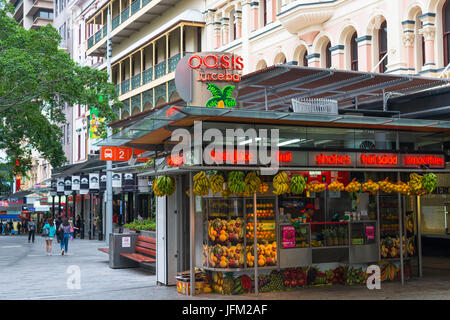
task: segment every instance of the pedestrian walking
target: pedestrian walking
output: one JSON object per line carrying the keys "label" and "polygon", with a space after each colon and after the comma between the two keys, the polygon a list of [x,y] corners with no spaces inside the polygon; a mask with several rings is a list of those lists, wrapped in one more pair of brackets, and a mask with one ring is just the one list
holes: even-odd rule
{"label": "pedestrian walking", "polygon": [[8,231],[10,235],[13,234],[13,223],[11,219],[10,219],[8,223]]}
{"label": "pedestrian walking", "polygon": [[3,233],[3,220],[0,220],[0,235],[4,234]]}
{"label": "pedestrian walking", "polygon": [[77,215],[76,219],[75,220],[75,232],[74,237],[75,237],[80,233],[81,225],[81,219],[80,215]]}
{"label": "pedestrian walking", "polygon": [[71,230],[71,226],[67,218],[64,218],[63,222],[62,223],[59,228],[59,230],[62,236],[61,241],[61,255],[63,255],[68,252],[68,245],[70,237]]}
{"label": "pedestrian walking", "polygon": [[61,234],[60,229],[59,229],[62,222],[60,215],[59,217],[58,215],[55,221],[55,222],[57,233],[56,232],[57,242],[60,243],[61,241]]}
{"label": "pedestrian walking", "polygon": [[46,252],[48,256],[50,256],[52,251],[52,245],[56,232],[56,228],[54,224],[53,218],[49,218],[43,228],[43,236],[45,237],[46,245]]}
{"label": "pedestrian walking", "polygon": [[32,241],[33,244],[35,240],[36,223],[33,221],[33,218],[31,218],[28,224],[28,242],[29,244],[31,239]]}
{"label": "pedestrian walking", "polygon": [[92,218],[93,216],[93,233],[92,237],[94,238],[95,237],[95,233],[97,226],[97,222],[98,224],[97,220],[93,214]]}

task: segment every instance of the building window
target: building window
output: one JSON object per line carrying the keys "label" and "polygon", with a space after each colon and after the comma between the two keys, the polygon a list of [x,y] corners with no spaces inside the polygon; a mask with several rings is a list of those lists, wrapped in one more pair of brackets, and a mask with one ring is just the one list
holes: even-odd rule
{"label": "building window", "polygon": [[81,160],[81,136],[82,135],[78,134],[77,138],[78,142],[77,140],[78,157],[78,161]]}
{"label": "building window", "polygon": [[326,46],[325,48],[326,64],[326,68],[331,68],[331,63],[332,61],[331,56],[331,52],[330,50],[331,46],[331,42],[329,41]]}
{"label": "building window", "polygon": [[450,5],[448,0],[447,0],[443,8],[443,24],[444,44],[444,60],[446,66],[450,63]]}
{"label": "building window", "polygon": [[70,123],[68,123],[67,126],[67,136],[66,134],[67,138],[67,144],[70,144],[70,138],[71,134],[70,129]]}
{"label": "building window", "polygon": [[62,134],[61,139],[61,144],[64,145],[65,143],[65,126],[62,126],[61,129]]}
{"label": "building window", "polygon": [[351,70],[356,71],[358,70],[358,46],[356,40],[357,36],[356,31],[351,38],[350,42],[351,56]]}
{"label": "building window", "polygon": [[35,13],[33,17],[33,21],[34,21],[38,18],[51,19],[53,19],[53,10],[40,9]]}
{"label": "building window", "polygon": [[[387,26],[386,21],[384,21],[381,26],[378,32],[379,48],[379,60],[380,62],[387,53]],[[387,56],[379,66],[379,72],[382,73],[386,72],[387,68],[388,58]]]}

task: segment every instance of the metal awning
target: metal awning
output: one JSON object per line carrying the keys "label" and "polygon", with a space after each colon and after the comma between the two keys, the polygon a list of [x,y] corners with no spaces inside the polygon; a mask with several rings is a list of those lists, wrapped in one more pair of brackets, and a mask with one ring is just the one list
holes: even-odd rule
{"label": "metal awning", "polygon": [[285,64],[281,65],[275,65],[243,76],[238,86],[238,100],[244,108],[251,110],[267,110],[280,110],[289,108],[292,99],[315,98],[323,98],[337,100],[340,108],[353,106],[355,97],[359,103],[365,102],[382,101],[384,93],[410,94],[431,88],[449,84],[448,80],[413,76],[362,72],[306,67]]}
{"label": "metal awning", "polygon": [[173,130],[179,127],[192,127],[195,121],[203,121],[237,123],[243,123],[320,127],[333,127],[414,131],[446,133],[450,133],[450,121],[393,118],[387,117],[374,117],[350,115],[306,114],[276,111],[260,111],[241,109],[168,106],[149,115],[143,119],[102,141],[97,145],[110,146],[128,146],[153,151],[170,137]]}

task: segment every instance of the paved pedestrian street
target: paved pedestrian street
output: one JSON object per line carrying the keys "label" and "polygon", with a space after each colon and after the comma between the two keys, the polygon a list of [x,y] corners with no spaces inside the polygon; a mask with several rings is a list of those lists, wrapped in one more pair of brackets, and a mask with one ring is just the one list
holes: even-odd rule
{"label": "paved pedestrian street", "polygon": [[[28,244],[25,236],[0,236],[0,267],[2,271],[0,279],[0,299],[20,299],[49,300],[53,299],[70,300],[85,299],[89,300],[170,299],[192,299],[178,294],[175,287],[160,286],[156,284],[156,276],[141,268],[123,269],[109,269],[107,255],[96,249],[100,247],[104,247],[106,243],[95,240],[75,240],[69,244],[69,256],[60,256],[59,245],[55,242],[52,256],[46,256],[44,239],[37,237],[35,244]],[[299,299],[374,299],[378,300],[389,299],[450,299],[450,259],[424,257],[424,280],[415,279],[408,281],[403,288],[399,282],[393,283],[382,282],[382,290],[369,290],[365,287],[334,286],[323,288],[315,288],[275,293],[265,293],[260,295],[259,299],[278,299],[282,300]],[[81,273],[80,289],[72,289],[67,286],[68,278],[72,275],[66,272],[70,266],[79,266]],[[204,294],[194,299],[225,299],[222,295],[210,294]],[[253,294],[227,297],[233,299],[257,299]]]}

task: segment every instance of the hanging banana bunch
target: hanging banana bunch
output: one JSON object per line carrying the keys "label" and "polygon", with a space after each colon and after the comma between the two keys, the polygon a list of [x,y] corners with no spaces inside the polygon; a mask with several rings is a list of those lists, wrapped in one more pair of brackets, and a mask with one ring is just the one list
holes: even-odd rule
{"label": "hanging banana bunch", "polygon": [[244,172],[238,171],[231,171],[228,176],[228,187],[231,192],[236,195],[237,195],[244,192],[245,190]]}
{"label": "hanging banana bunch", "polygon": [[290,193],[289,180],[288,176],[287,176],[286,172],[283,171],[274,176],[273,181],[273,186],[275,190],[273,192],[274,194],[279,195],[286,193]]}
{"label": "hanging banana bunch", "polygon": [[245,184],[244,196],[248,197],[253,195],[256,191],[258,191],[261,185],[261,180],[258,173],[254,171],[250,171],[246,176],[244,180]]}
{"label": "hanging banana bunch", "polygon": [[208,195],[210,186],[210,182],[206,175],[207,174],[203,171],[202,171],[198,173],[193,177],[194,183],[194,194],[200,196],[204,196]]}
{"label": "hanging banana bunch", "polygon": [[175,185],[175,181],[173,177],[163,176],[161,176],[154,180],[154,181],[152,185],[152,188],[155,194],[156,195],[160,197],[165,196],[169,196],[173,194],[176,188]]}
{"label": "hanging banana bunch", "polygon": [[220,174],[212,174],[209,179],[211,191],[214,193],[212,194],[216,194],[223,191],[224,189],[224,177]]}

